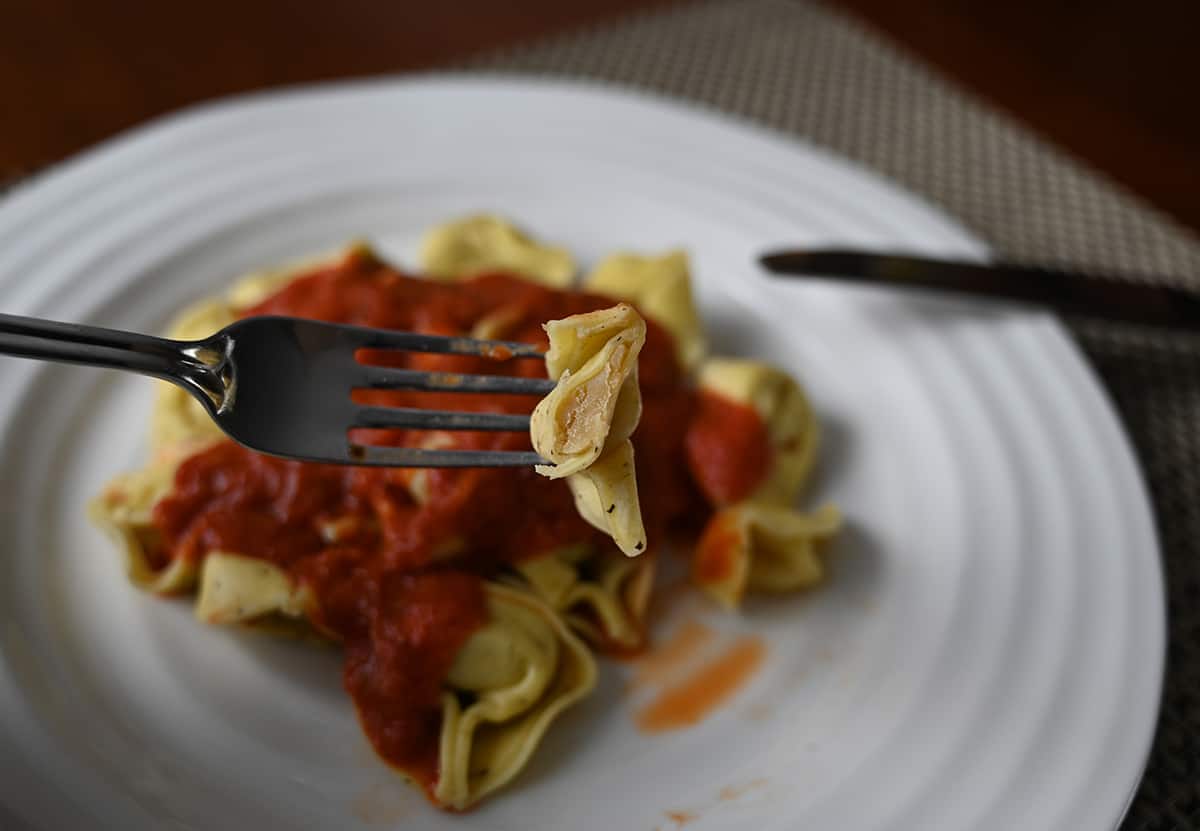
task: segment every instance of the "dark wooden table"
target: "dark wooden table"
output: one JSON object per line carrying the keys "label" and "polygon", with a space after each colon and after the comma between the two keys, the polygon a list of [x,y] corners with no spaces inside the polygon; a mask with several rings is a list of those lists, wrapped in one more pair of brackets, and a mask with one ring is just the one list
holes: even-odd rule
{"label": "dark wooden table", "polygon": [[[199,100],[276,85],[433,67],[483,50],[542,36],[659,4],[664,0],[446,0],[418,3],[382,0],[341,0],[335,3],[306,0],[215,0],[194,4],[129,0],[5,0],[0,8],[0,180],[46,165],[149,117]],[[837,4],[884,30],[954,78],[1195,228],[1200,229],[1200,52],[1194,42],[1200,30],[1200,3],[1196,0],[1006,0],[837,0]]]}

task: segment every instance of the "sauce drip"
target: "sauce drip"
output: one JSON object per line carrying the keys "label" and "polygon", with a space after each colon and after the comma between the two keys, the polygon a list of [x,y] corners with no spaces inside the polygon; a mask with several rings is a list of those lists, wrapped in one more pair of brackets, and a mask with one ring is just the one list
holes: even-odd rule
{"label": "sauce drip", "polygon": [[695,813],[684,810],[668,810],[663,813],[667,818],[676,824],[676,830],[681,829],[689,823],[699,818]]}
{"label": "sauce drip", "polygon": [[694,725],[703,720],[745,685],[753,676],[765,658],[766,648],[762,640],[754,635],[739,639],[711,662],[701,667],[679,682],[666,688],[635,717],[638,729],[648,733],[664,732]]}

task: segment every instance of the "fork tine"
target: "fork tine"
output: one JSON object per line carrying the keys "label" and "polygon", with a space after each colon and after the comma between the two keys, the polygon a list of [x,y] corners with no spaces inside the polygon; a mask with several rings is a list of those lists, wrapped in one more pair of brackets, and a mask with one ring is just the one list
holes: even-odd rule
{"label": "fork tine", "polygon": [[361,366],[361,379],[352,386],[379,389],[408,389],[412,390],[541,395],[547,395],[556,385],[549,379],[520,377],[431,372],[375,366]]}
{"label": "fork tine", "polygon": [[416,448],[351,445],[351,454],[356,464],[395,467],[444,467],[451,468],[474,467],[518,467],[549,463],[533,451],[480,451],[458,450],[435,450]]}
{"label": "fork tine", "polygon": [[347,326],[343,329],[350,332],[359,340],[359,348],[395,349],[415,352],[446,353],[488,357],[500,360],[512,358],[544,358],[544,349],[538,345],[523,342],[473,339],[465,337],[444,336],[359,327]]}
{"label": "fork tine", "polygon": [[418,408],[380,407],[356,407],[353,427],[385,429],[510,431],[526,432],[531,428],[529,415],[427,410]]}

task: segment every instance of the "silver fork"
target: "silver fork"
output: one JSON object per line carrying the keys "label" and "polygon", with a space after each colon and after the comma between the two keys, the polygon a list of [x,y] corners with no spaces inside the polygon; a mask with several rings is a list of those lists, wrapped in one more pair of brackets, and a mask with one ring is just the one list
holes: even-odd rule
{"label": "silver fork", "polygon": [[397,428],[423,430],[529,431],[529,416],[522,415],[365,406],[351,401],[352,389],[385,389],[546,395],[555,385],[548,379],[430,372],[366,365],[355,360],[357,349],[377,349],[492,357],[498,360],[544,358],[535,344],[426,335],[282,317],[254,317],[240,320],[201,341],[179,341],[96,327],[0,314],[0,354],[134,371],[170,381],[194,395],[225,433],[248,448],[272,455],[304,461],[391,467],[480,467],[521,466],[547,463],[533,451],[479,451],[367,446],[350,442],[346,432],[353,428]]}

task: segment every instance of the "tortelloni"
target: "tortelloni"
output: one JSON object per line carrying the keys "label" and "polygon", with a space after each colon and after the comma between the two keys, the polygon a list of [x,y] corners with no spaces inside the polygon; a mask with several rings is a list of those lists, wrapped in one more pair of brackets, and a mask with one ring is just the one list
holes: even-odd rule
{"label": "tortelloni", "polygon": [[839,531],[842,521],[837,507],[826,505],[811,513],[803,513],[787,507],[744,502],[720,510],[710,519],[693,554],[692,579],[706,593],[728,609],[738,607],[747,591],[782,592],[794,591],[817,584],[825,574],[820,556],[821,548]]}
{"label": "tortelloni", "polygon": [[[457,655],[443,684],[439,771],[433,795],[439,804],[456,809],[467,808],[514,778],[526,764],[552,721],[565,709],[588,694],[595,686],[596,670],[593,656],[555,611],[526,590],[485,583],[487,623],[472,633]],[[208,551],[198,564],[175,558],[157,571],[152,565],[149,510],[167,490],[178,459],[166,459],[114,482],[92,505],[93,518],[118,536],[132,582],[156,594],[196,593],[195,616],[208,624],[236,624],[317,641],[336,642],[337,636],[319,627],[318,601],[309,587],[296,582],[278,565],[242,553]],[[471,700],[464,707],[462,695]]]}
{"label": "tortelloni", "polygon": [[[592,654],[548,606],[524,591],[490,583],[486,587],[489,621],[472,635],[457,654],[444,686],[438,781],[433,795],[441,805],[464,810],[512,780],[523,768],[552,721],[567,708],[588,694],[596,684],[596,666]],[[471,701],[464,705],[462,693]]]}
{"label": "tortelloni", "polygon": [[196,585],[199,569],[198,564],[179,558],[163,558],[159,556],[161,543],[152,520],[154,506],[171,488],[176,469],[183,460],[205,444],[202,440],[169,445],[156,450],[150,463],[141,469],[117,476],[87,505],[90,518],[114,539],[122,556],[126,573],[130,581],[138,587],[156,594],[178,594],[190,592]]}
{"label": "tortelloni", "polygon": [[703,358],[707,347],[702,324],[694,302],[687,254],[679,249],[657,257],[623,253],[610,256],[601,261],[584,280],[584,289],[634,303],[640,311],[665,328],[672,335],[680,363],[687,372],[693,370]]}
{"label": "tortelloni", "polygon": [[646,324],[628,303],[611,308],[572,316],[544,324],[550,344],[545,360],[550,377],[558,381],[553,391],[536,405],[531,417],[531,436],[534,449],[553,465],[538,465],[538,472],[550,478],[566,478],[580,515],[596,528],[610,534],[623,553],[632,557],[646,550],[646,538],[638,498],[633,447],[629,439],[640,419],[642,406],[638,380],[637,358],[645,342]]}
{"label": "tortelloni", "polygon": [[602,648],[634,649],[641,645],[644,637],[644,623],[653,583],[655,565],[653,557],[628,558],[615,551],[597,551],[588,543],[565,547],[520,561],[515,567],[523,584],[565,617],[569,625],[590,643]]}
{"label": "tortelloni", "polygon": [[210,624],[242,624],[290,635],[323,640],[327,637],[310,625],[316,601],[310,589],[298,585],[281,569],[269,562],[234,552],[208,551],[199,561],[178,557],[164,558],[152,515],[155,504],[169,492],[179,463],[205,445],[201,442],[186,442],[161,449],[145,468],[114,478],[88,506],[92,520],[115,539],[122,554],[129,580],[141,589],[160,595],[196,594],[195,613],[197,619]]}
{"label": "tortelloni", "polygon": [[234,553],[212,552],[205,557],[202,567],[195,609],[196,618],[208,624],[253,624],[255,628],[276,630],[283,634],[294,634],[300,636],[316,635],[317,631],[312,625],[318,603],[311,589],[296,582],[277,566],[263,560]]}
{"label": "tortelloni", "polygon": [[552,288],[567,288],[574,280],[576,265],[569,252],[562,248],[540,244],[505,220],[491,215],[476,215],[435,227],[425,237],[421,246],[420,263],[425,273],[435,278],[445,280],[465,279],[487,271],[511,272]]}
{"label": "tortelloni", "polygon": [[750,407],[758,414],[766,428],[769,456],[769,463],[763,480],[745,499],[752,501],[781,505],[792,504],[812,469],[819,440],[819,425],[802,388],[787,374],[762,362],[746,359],[712,358],[700,367],[698,382],[701,390],[711,392]]}
{"label": "tortelloni", "polygon": [[[511,587],[485,582],[486,622],[469,636],[442,682],[442,715],[437,776],[432,795],[441,806],[464,810],[513,779],[527,763],[554,718],[594,689],[596,672],[593,655],[555,610],[525,587]],[[183,445],[138,472],[115,479],[91,505],[93,519],[117,538],[132,583],[156,594],[195,594],[195,617],[206,624],[243,626],[318,642],[338,643],[338,635],[322,626],[319,602],[311,587],[295,580],[284,569],[249,552],[206,551],[198,561],[156,557],[158,548],[151,516],[154,505],[169,492],[176,467],[189,452]],[[636,564],[616,554],[622,564]]]}

